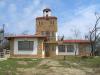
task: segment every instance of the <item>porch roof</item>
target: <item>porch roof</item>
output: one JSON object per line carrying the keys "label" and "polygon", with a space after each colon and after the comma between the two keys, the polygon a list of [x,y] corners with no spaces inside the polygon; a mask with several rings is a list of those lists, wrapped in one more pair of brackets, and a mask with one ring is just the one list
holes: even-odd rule
{"label": "porch roof", "polygon": [[90,43],[90,41],[88,40],[84,40],[79,39],[75,40],[65,40],[62,42],[67,43]]}

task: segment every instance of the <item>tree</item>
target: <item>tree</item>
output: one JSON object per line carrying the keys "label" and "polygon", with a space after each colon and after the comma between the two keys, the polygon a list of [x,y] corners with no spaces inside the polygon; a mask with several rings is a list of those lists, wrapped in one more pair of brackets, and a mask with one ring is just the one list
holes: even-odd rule
{"label": "tree", "polygon": [[80,30],[76,28],[74,28],[73,30],[72,28],[73,35],[74,33],[74,38],[76,47],[75,52],[75,57],[76,55],[78,46],[77,45],[76,40],[80,38],[80,34],[81,34]]}
{"label": "tree", "polygon": [[5,25],[3,23],[2,27],[3,26],[1,29],[0,27],[0,51],[3,51],[4,45],[4,27]]}
{"label": "tree", "polygon": [[89,55],[93,56],[96,55],[96,49],[98,48],[96,48],[99,37],[100,34],[99,29],[100,31],[100,27],[98,27],[99,22],[100,20],[100,16],[98,14],[97,16],[97,12],[96,14],[95,12],[96,20],[94,27],[89,31],[89,36],[88,36],[90,41],[91,49],[91,54]]}

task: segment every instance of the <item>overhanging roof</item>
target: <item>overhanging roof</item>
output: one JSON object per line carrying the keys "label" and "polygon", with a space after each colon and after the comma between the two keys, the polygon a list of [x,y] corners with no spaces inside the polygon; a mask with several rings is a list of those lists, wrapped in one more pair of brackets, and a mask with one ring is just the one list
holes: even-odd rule
{"label": "overhanging roof", "polygon": [[39,35],[17,35],[13,36],[6,36],[5,38],[9,39],[16,38],[47,38],[45,36]]}

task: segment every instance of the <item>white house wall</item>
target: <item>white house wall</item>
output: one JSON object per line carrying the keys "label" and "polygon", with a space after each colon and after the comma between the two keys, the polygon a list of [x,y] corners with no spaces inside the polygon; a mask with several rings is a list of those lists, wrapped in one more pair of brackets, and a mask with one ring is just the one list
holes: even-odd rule
{"label": "white house wall", "polygon": [[[38,41],[35,37],[34,39],[30,38],[26,39],[28,38],[15,38],[14,41],[14,54],[22,54],[22,55],[26,54],[33,55],[37,55],[37,51]],[[34,41],[34,44],[33,51],[18,51],[18,41]]]}

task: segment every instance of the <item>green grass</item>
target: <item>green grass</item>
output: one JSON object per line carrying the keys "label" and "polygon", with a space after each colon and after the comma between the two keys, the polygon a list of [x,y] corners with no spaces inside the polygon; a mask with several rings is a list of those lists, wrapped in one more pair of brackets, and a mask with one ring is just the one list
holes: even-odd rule
{"label": "green grass", "polygon": [[87,58],[83,60],[81,60],[81,65],[87,67],[95,67],[93,68],[97,67],[95,68],[100,68],[100,57],[91,57],[93,58],[90,57],[88,58]]}
{"label": "green grass", "polygon": [[[11,58],[3,61],[0,61],[0,75],[16,75],[17,71],[17,68],[36,68],[36,67],[41,61],[42,60],[44,59],[38,59],[24,58],[19,59],[17,58],[13,58],[11,59]],[[71,68],[69,67],[80,68],[81,70],[81,67],[98,68],[100,68],[100,57],[86,57],[72,56],[66,56],[66,58],[67,59],[63,60],[63,56],[55,58],[50,58],[56,60],[61,64],[63,65],[60,67],[66,67]],[[39,66],[39,68],[44,69],[48,69],[51,67],[46,64],[43,65]],[[18,64],[18,61],[24,61],[28,64]],[[72,63],[76,63],[76,65],[74,64]],[[38,75],[37,73],[36,75]]]}
{"label": "green grass", "polygon": [[[15,58],[17,59],[13,58],[12,59],[4,60],[5,61],[0,61],[0,75],[10,75],[6,73],[10,73],[9,72],[11,73],[9,74],[15,75],[17,67],[18,68],[29,68],[34,67],[42,60],[40,59],[34,59],[36,60],[27,58],[23,59],[21,59]],[[18,61],[24,61],[28,63],[26,65],[22,64],[18,64]]]}
{"label": "green grass", "polygon": [[[76,67],[74,65],[70,64],[71,63],[75,63],[79,64],[79,66],[89,67],[96,68],[100,68],[100,56],[96,57],[92,57],[92,56],[87,57],[73,56],[66,56],[65,60],[64,61],[64,56],[61,56],[53,58],[53,59],[57,60],[63,65],[67,67],[74,67],[72,66]],[[67,63],[68,61],[69,63]]]}

